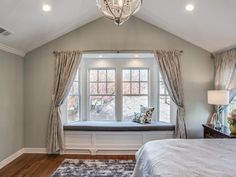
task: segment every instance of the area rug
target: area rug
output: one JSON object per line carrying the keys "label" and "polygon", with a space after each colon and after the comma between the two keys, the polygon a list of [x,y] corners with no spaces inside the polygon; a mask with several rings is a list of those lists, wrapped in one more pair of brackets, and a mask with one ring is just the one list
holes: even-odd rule
{"label": "area rug", "polygon": [[135,166],[135,161],[133,160],[87,160],[69,159],[65,159],[58,169],[53,173],[52,177],[131,177],[133,171]]}

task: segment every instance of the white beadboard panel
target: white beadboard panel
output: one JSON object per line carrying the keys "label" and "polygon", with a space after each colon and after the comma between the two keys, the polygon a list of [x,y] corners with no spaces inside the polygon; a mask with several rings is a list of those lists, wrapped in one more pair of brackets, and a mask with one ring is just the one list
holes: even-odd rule
{"label": "white beadboard panel", "polygon": [[120,131],[115,132],[111,131],[103,131],[105,132],[99,131],[65,131],[65,153],[73,154],[74,153],[98,155],[110,155],[117,154],[115,155],[133,154],[144,144],[149,141],[156,140],[173,138],[173,131],[124,131],[126,132]]}
{"label": "white beadboard panel", "polygon": [[67,137],[66,135],[65,138],[65,142],[66,146],[68,144],[73,144],[75,145],[79,143],[79,145],[92,145],[92,134],[86,133],[87,132],[82,132],[79,134],[75,132],[66,132]]}
{"label": "white beadboard panel", "polygon": [[134,145],[138,144],[141,145],[142,143],[142,134],[126,133],[108,133],[110,134],[104,133],[106,134],[95,134],[95,145],[114,145]]}

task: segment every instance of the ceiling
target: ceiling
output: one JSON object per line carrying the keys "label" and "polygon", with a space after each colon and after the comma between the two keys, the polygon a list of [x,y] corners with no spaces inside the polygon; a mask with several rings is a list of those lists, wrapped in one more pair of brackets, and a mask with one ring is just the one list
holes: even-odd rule
{"label": "ceiling", "polygon": [[[3,27],[14,34],[7,36],[8,37],[0,35],[0,47],[17,51],[23,55],[23,54],[81,26],[94,20],[101,17],[101,13],[97,9],[95,0],[39,0],[35,1],[31,0],[1,0],[0,13],[0,27]],[[134,16],[163,29],[210,52],[213,52],[236,45],[236,0],[144,0],[141,10]],[[52,7],[52,12],[43,12],[41,9],[43,3],[49,3]],[[192,12],[185,11],[185,6],[187,3],[191,3],[195,5],[195,10]]]}

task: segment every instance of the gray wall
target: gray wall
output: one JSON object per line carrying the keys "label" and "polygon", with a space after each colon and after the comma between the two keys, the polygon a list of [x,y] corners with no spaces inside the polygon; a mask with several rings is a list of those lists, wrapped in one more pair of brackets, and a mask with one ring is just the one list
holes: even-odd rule
{"label": "gray wall", "polygon": [[22,148],[24,143],[23,136],[24,121],[23,118],[23,58],[0,50],[0,109],[0,161],[11,155]]}
{"label": "gray wall", "polygon": [[52,53],[55,50],[69,50],[73,49],[88,50],[102,50],[127,49],[131,50],[176,49],[183,50],[184,54],[182,55],[181,62],[183,73],[186,110],[186,118],[189,135],[193,138],[202,136],[202,129],[201,124],[207,120],[210,108],[207,104],[207,90],[212,87],[213,69],[213,65],[208,52],[185,41],[167,32],[142,21],[137,18],[132,18],[120,27],[115,26],[110,20],[101,18],[61,37],[39,48],[32,51],[26,55],[24,63],[24,81],[25,121],[25,147],[45,147],[46,143],[46,137],[51,97],[53,86],[54,62],[54,57]]}

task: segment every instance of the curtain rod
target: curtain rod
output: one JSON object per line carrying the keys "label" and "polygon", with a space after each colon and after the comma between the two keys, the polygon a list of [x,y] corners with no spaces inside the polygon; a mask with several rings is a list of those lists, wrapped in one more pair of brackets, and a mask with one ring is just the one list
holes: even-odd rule
{"label": "curtain rod", "polygon": [[[83,54],[96,53],[154,53],[155,50],[81,50],[81,51]],[[183,50],[180,50],[180,53],[183,53]],[[57,51],[53,51],[54,55],[56,52]]]}

